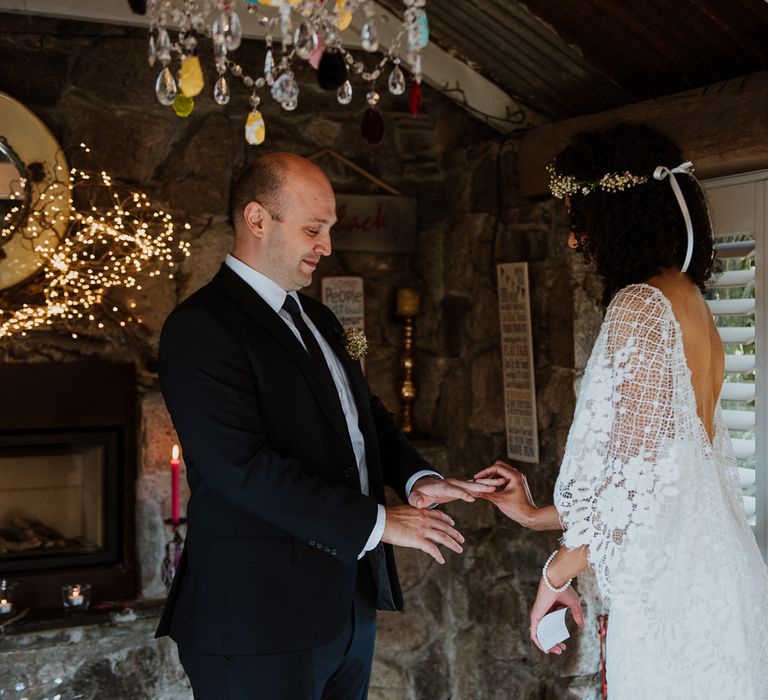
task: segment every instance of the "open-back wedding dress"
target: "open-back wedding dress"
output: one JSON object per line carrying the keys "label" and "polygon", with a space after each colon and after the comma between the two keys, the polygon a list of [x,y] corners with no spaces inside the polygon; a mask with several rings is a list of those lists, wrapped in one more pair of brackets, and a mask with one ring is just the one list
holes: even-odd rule
{"label": "open-back wedding dress", "polygon": [[667,298],[659,289],[647,284],[625,286],[612,300],[584,376],[555,492],[555,503],[565,527],[564,543],[569,549],[589,545],[589,558],[603,598],[610,610],[606,657],[610,700],[712,699],[765,700],[768,696],[768,573],[744,513],[735,456],[718,404],[714,417],[714,435],[711,442],[699,415],[680,328]]}

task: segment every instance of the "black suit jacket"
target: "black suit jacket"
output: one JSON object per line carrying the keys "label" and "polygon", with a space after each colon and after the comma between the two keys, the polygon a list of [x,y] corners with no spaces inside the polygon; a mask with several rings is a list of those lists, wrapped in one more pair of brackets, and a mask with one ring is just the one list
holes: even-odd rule
{"label": "black suit jacket", "polygon": [[[166,320],[160,339],[159,378],[163,394],[182,445],[191,492],[185,548],[158,630],[196,652],[222,654],[273,653],[321,645],[337,637],[352,608],[359,556],[376,522],[378,503],[384,504],[384,484],[390,485],[405,499],[404,487],[412,473],[430,467],[409,444],[377,397],[371,394],[360,369],[343,348],[341,324],[327,307],[302,295],[302,307],[342,361],[354,394],[366,451],[371,496],[361,494],[358,470],[342,411],[313,373],[310,358],[284,321],[231,269],[224,265],[211,282],[183,302]],[[402,609],[402,600],[391,547],[381,544],[365,557],[372,570],[381,609]]]}

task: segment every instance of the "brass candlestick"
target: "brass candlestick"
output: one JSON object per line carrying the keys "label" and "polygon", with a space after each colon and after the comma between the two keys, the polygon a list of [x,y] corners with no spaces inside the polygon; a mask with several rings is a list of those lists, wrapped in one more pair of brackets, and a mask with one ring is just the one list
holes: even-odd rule
{"label": "brass candlestick", "polygon": [[396,314],[403,319],[403,348],[400,361],[402,373],[402,379],[399,390],[399,394],[402,406],[401,417],[401,429],[407,435],[413,434],[414,430],[412,411],[412,406],[417,396],[417,388],[413,377],[415,362],[414,346],[415,326],[415,318],[420,309],[420,295],[418,290],[410,288],[399,288],[397,294]]}

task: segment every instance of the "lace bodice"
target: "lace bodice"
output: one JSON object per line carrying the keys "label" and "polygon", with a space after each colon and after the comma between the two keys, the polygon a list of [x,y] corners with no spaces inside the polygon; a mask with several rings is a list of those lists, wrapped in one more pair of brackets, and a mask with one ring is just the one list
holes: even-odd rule
{"label": "lace bodice", "polygon": [[[608,662],[611,698],[768,698],[768,620],[768,576],[744,513],[735,458],[719,407],[716,411],[714,436],[711,443],[698,414],[680,329],[668,300],[657,288],[644,284],[622,288],[610,305],[584,376],[555,491],[555,503],[565,528],[563,542],[569,549],[589,545],[589,558],[605,603],[611,607]],[[653,690],[642,695],[632,669],[644,665],[644,686]],[[685,650],[694,647],[697,654],[690,656]],[[686,676],[686,686],[675,684]]]}

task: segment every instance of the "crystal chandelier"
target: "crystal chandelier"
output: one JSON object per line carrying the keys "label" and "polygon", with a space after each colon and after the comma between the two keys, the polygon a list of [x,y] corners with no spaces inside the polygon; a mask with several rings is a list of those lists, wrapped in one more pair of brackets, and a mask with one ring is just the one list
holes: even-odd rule
{"label": "crystal chandelier", "polygon": [[160,65],[161,69],[155,84],[156,95],[161,104],[172,107],[177,115],[184,117],[192,112],[195,98],[203,91],[205,82],[198,52],[202,41],[211,41],[213,50],[216,78],[212,92],[214,100],[221,105],[229,103],[233,81],[239,80],[250,93],[250,111],[245,122],[245,139],[253,145],[264,143],[267,127],[259,108],[265,91],[288,112],[295,110],[299,104],[300,87],[293,73],[298,61],[308,62],[316,71],[320,88],[335,92],[338,104],[349,105],[353,98],[352,76],[357,76],[363,83],[368,106],[361,124],[361,136],[372,145],[382,141],[384,130],[383,118],[377,107],[380,97],[376,84],[387,70],[387,86],[392,95],[403,95],[408,87],[402,60],[410,67],[409,107],[412,114],[418,114],[421,101],[421,52],[428,44],[429,32],[424,0],[406,0],[403,21],[388,49],[383,51],[376,65],[367,68],[364,62],[356,59],[343,45],[344,32],[349,28],[355,11],[361,12],[364,19],[359,35],[363,51],[373,54],[379,52],[380,44],[376,20],[376,7],[373,0],[245,0],[245,7],[264,29],[266,45],[263,64],[251,72],[232,58],[242,39],[242,25],[236,0],[147,0],[146,8],[150,23],[148,58],[150,66]]}

